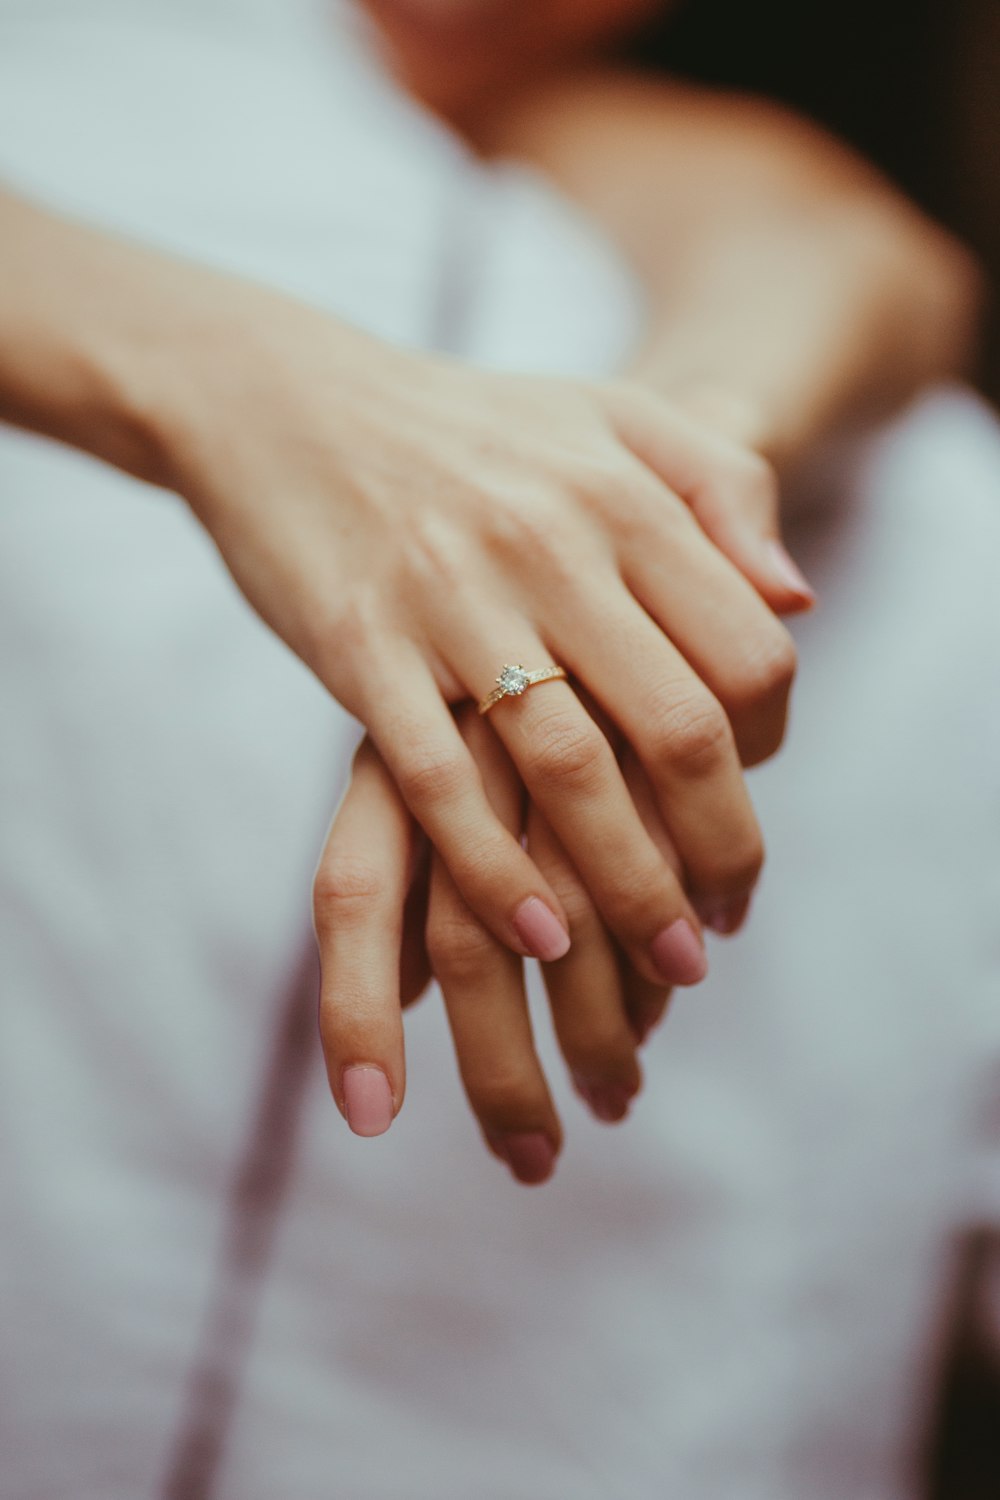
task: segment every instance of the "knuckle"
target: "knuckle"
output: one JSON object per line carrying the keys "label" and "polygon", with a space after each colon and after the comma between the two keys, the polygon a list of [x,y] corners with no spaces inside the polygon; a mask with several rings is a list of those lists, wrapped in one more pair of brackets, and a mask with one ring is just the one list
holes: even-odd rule
{"label": "knuckle", "polygon": [[565,874],[556,879],[551,871],[545,871],[549,882],[563,909],[572,936],[576,941],[600,929],[600,921],[592,901],[584,888],[576,878],[574,872],[566,870]]}
{"label": "knuckle", "polygon": [[776,624],[762,632],[745,653],[732,685],[732,695],[736,707],[743,710],[757,708],[787,696],[794,680],[797,666],[796,650],[789,634],[780,626]]}
{"label": "knuckle", "polygon": [[466,559],[461,541],[456,531],[436,511],[426,510],[414,515],[407,542],[407,571],[432,591],[459,589],[467,579]]}
{"label": "knuckle", "polygon": [[374,600],[362,591],[350,591],[336,605],[331,607],[332,620],[338,647],[350,650],[360,650],[370,643],[378,610]]}
{"label": "knuckle", "polygon": [[663,856],[654,846],[633,864],[618,893],[609,904],[611,923],[615,931],[624,935],[626,941],[640,949],[652,934],[661,930],[668,915],[676,912],[676,878],[668,874]]}
{"label": "knuckle", "polygon": [[614,475],[613,482],[608,484],[603,492],[604,501],[601,519],[614,536],[618,549],[630,555],[640,556],[647,547],[661,554],[665,547],[674,545],[675,540],[695,525],[689,506],[658,478],[640,468],[637,462],[635,467],[625,467]]}
{"label": "knuckle", "polygon": [[688,694],[682,697],[676,697],[657,712],[655,704],[651,706],[649,717],[654,738],[653,759],[670,770],[685,777],[696,778],[716,772],[732,749],[733,742],[730,724],[720,705],[708,695]]}
{"label": "knuckle", "polygon": [[635,476],[617,451],[608,445],[610,451],[589,454],[585,460],[575,462],[568,475],[570,490],[576,500],[586,510],[605,517],[611,509],[616,513],[623,493],[635,491]]}
{"label": "knuckle", "polygon": [[364,857],[340,853],[324,860],[316,875],[313,887],[313,909],[316,928],[321,931],[351,921],[369,909],[373,901],[379,899],[384,889],[384,883],[378,870]]}
{"label": "knuckle", "polygon": [[594,388],[611,420],[617,422],[632,420],[646,421],[662,419],[663,404],[648,388],[626,375],[616,375],[597,383]]}
{"label": "knuckle", "polygon": [[454,911],[433,913],[428,921],[426,933],[426,947],[433,971],[439,979],[458,984],[479,981],[496,961],[496,943],[467,909]]}
{"label": "knuckle", "polygon": [[760,876],[765,860],[765,849],[760,829],[753,823],[727,842],[723,858],[716,867],[716,878],[719,888],[734,894],[740,894],[753,888]]}
{"label": "knuckle", "polygon": [[545,499],[534,505],[524,504],[509,508],[504,516],[492,524],[491,551],[519,578],[530,581],[535,588],[543,583],[546,596],[552,599],[569,599],[580,592],[580,528],[567,513],[567,507]]}
{"label": "knuckle", "polygon": [[412,751],[400,769],[398,779],[399,788],[404,799],[411,808],[423,808],[448,802],[461,796],[469,785],[468,767],[464,758],[457,753],[417,749]]}
{"label": "knuckle", "polygon": [[[323,677],[335,675],[346,684],[352,682],[357,665],[370,657],[381,636],[383,627],[383,607],[378,597],[363,588],[352,588],[340,592],[338,596],[322,598],[304,612],[300,626],[302,654],[305,660],[317,666]],[[299,649],[298,636],[294,644]]]}
{"label": "knuckle", "polygon": [[529,775],[535,784],[547,789],[578,791],[591,790],[606,769],[610,751],[606,740],[593,721],[565,713],[554,713],[539,725],[531,750]]}
{"label": "knuckle", "polygon": [[544,560],[559,556],[558,534],[560,530],[560,514],[545,494],[525,494],[504,500],[490,507],[484,522],[492,551],[521,563],[537,556]]}
{"label": "knuckle", "polygon": [[481,826],[477,823],[462,832],[449,853],[448,865],[454,882],[466,901],[482,910],[507,906],[511,892],[519,889],[524,879],[523,854],[516,840],[503,829],[495,826]]}
{"label": "knuckle", "polygon": [[721,496],[726,493],[739,501],[740,508],[758,521],[772,521],[777,514],[779,501],[779,485],[777,475],[771,464],[757,452],[746,448],[737,448],[731,452],[718,471],[716,486]]}

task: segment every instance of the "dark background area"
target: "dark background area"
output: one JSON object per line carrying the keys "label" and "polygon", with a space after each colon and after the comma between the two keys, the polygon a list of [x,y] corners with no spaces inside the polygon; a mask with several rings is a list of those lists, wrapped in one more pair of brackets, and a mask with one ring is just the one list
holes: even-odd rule
{"label": "dark background area", "polygon": [[[991,283],[992,298],[979,372],[983,391],[1000,404],[1000,320],[996,311],[1000,281],[1000,0],[719,0],[687,0],[648,29],[630,51],[630,61],[706,83],[753,91],[785,102],[853,143],[937,219],[949,226],[976,252]],[[941,1352],[935,1397],[925,1438],[924,1500],[1000,1500],[1000,1231],[984,1224],[954,1247],[952,1315]]]}
{"label": "dark background area", "polygon": [[987,1224],[971,1230],[956,1250],[955,1280],[952,1315],[942,1356],[936,1403],[925,1444],[926,1484],[922,1500],[997,1500],[1000,1495],[1000,1230]]}
{"label": "dark background area", "polygon": [[[759,0],[683,0],[671,13],[647,28],[630,53],[636,62],[708,83],[755,91],[786,102],[852,142],[937,218],[956,231],[977,253],[995,289],[1000,283],[1000,0]],[[980,373],[985,391],[1000,401],[1000,325],[993,306],[985,339]]]}

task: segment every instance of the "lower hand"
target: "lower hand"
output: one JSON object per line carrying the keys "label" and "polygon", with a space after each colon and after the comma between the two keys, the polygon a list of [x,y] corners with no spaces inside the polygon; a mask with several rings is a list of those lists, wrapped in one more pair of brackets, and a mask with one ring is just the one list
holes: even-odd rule
{"label": "lower hand", "polygon": [[[542,1182],[550,1175],[562,1144],[562,1128],[532,1039],[521,962],[495,940],[463,900],[444,864],[421,837],[374,746],[367,740],[359,751],[350,787],[333,827],[317,873],[315,913],[322,963],[321,1030],[331,1089],[353,1129],[363,1134],[382,1133],[402,1104],[405,1080],[401,1011],[421,994],[433,973],[442,986],[463,1084],[488,1146],[522,1182]],[[456,716],[495,810],[510,831],[520,835],[568,916],[573,945],[564,959],[542,965],[556,1036],[576,1089],[599,1120],[621,1120],[642,1083],[636,1049],[666,1011],[670,990],[637,974],[602,920],[565,850],[535,806],[528,802],[504,747],[468,708]],[[745,560],[759,559],[761,540],[777,539],[774,511],[745,493],[715,508],[702,506],[698,519],[719,545]],[[641,821],[666,862],[683,878],[682,866],[658,810],[652,788],[632,751],[621,755],[623,775]],[[752,427],[752,414],[720,392],[697,392],[689,404],[726,431]],[[716,930],[733,932],[746,916],[746,905],[716,914]],[[770,588],[774,607],[789,606],[780,589]]]}
{"label": "lower hand", "polygon": [[[315,881],[315,918],[322,965],[320,1030],[332,1093],[353,1130],[363,1136],[383,1133],[404,1101],[405,1069],[402,1011],[422,993],[432,973],[440,981],[463,1085],[488,1147],[523,1184],[541,1183],[551,1175],[563,1141],[562,1127],[531,1033],[522,960],[497,941],[465,904],[443,861],[425,845],[373,743],[366,739],[357,755],[350,786],[334,823]],[[558,895],[569,920],[573,943],[566,957],[542,966],[556,1038],[578,1094],[598,1119],[610,1123],[623,1119],[642,1082],[637,1047],[664,1013],[670,991],[637,975],[604,924],[559,841],[536,809],[525,806],[519,776],[498,738],[470,707],[456,715],[462,735],[478,765],[491,805],[513,835],[525,832],[527,848]],[[675,859],[646,780],[634,761],[624,769],[640,818],[667,859]]]}

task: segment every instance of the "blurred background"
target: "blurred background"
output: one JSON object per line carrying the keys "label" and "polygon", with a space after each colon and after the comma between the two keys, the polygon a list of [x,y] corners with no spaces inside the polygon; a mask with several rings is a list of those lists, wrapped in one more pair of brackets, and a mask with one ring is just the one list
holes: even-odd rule
{"label": "blurred background", "polygon": [[[684,0],[650,24],[626,50],[629,60],[706,82],[758,91],[801,110],[856,145],[935,217],[959,233],[978,254],[995,290],[1000,280],[1000,4],[995,0],[816,0],[808,6],[792,0]],[[980,371],[983,388],[993,401],[1000,401],[1000,335],[994,295]]]}
{"label": "blurred background", "polygon": [[[628,62],[708,84],[745,89],[785,102],[853,143],[928,211],[959,234],[976,252],[994,287],[1000,284],[1000,0],[812,0],[675,0],[619,48]],[[949,1297],[941,1322],[933,1394],[924,1436],[924,1490],[919,1500],[1000,1500],[1000,1165],[991,1180],[985,1180],[961,1239],[953,1248]],[[994,305],[984,336],[978,379],[985,394],[1000,405],[1000,326]],[[262,1106],[268,1169],[276,1179],[292,1151]],[[278,1202],[279,1189],[248,1174],[238,1184],[245,1197]],[[266,1259],[267,1247],[245,1237],[239,1248],[244,1262]],[[993,1157],[1000,1164],[1000,1114],[991,1124]],[[177,1500],[190,1500],[197,1493],[185,1477],[176,1485]],[[198,16],[199,0],[177,0],[177,8]]]}
{"label": "blurred background", "polygon": [[[991,293],[978,373],[982,393],[1000,405],[1000,327],[996,294],[1000,281],[1000,3],[995,0],[819,0],[807,6],[796,0],[687,0],[649,25],[625,50],[628,61],[712,84],[751,90],[788,103],[852,142],[936,218],[958,233],[975,251],[987,275]],[[926,1436],[926,1500],[997,1500],[1000,1495],[1000,1228],[986,1211],[955,1249],[952,1302],[942,1340],[936,1404]],[[1000,1182],[983,1196],[1000,1211]],[[999,1119],[993,1135],[1000,1152]]]}

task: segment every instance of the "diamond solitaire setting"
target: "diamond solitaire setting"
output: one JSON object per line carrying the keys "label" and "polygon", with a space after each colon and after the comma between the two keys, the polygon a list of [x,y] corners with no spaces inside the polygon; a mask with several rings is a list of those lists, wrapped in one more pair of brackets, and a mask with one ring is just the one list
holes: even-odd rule
{"label": "diamond solitaire setting", "polygon": [[496,680],[498,686],[502,691],[504,696],[516,696],[522,694],[530,684],[530,675],[521,664],[515,665],[505,665]]}
{"label": "diamond solitaire setting", "polygon": [[563,668],[555,665],[548,666],[537,670],[528,670],[521,664],[504,664],[500,673],[495,680],[497,685],[478,705],[478,711],[481,715],[485,714],[505,697],[521,696],[529,687],[542,682],[565,678],[567,674]]}

